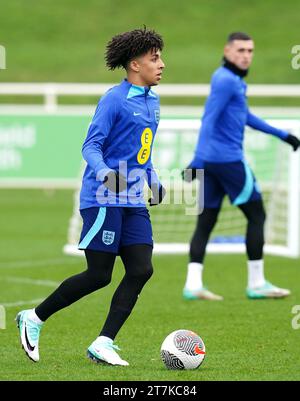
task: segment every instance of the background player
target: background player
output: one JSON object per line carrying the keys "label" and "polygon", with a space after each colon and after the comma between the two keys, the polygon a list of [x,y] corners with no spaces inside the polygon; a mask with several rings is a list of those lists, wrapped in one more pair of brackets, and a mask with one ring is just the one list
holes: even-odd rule
{"label": "background player", "polygon": [[197,225],[190,246],[190,262],[188,266],[187,277],[183,293],[185,299],[202,299],[221,300],[222,297],[207,290],[203,285],[202,277],[204,256],[209,237],[217,221],[223,198],[227,193],[232,204],[239,207],[248,221],[246,237],[246,247],[248,259],[248,284],[246,292],[248,297],[253,299],[260,298],[284,297],[290,294],[289,290],[279,288],[266,281],[264,275],[263,253],[265,212],[262,197],[254,176],[245,160],[243,149],[244,129],[246,124],[252,128],[275,136],[291,145],[296,151],[300,144],[298,138],[284,131],[271,126],[250,112],[248,108],[246,94],[247,86],[243,79],[247,74],[253,58],[254,43],[250,36],[244,33],[237,32],[229,35],[224,51],[223,65],[214,72],[211,83],[211,92],[206,103],[199,136],[194,158],[188,167],[191,171],[185,171],[182,177],[188,181],[195,178],[196,169],[204,168],[204,209],[202,214],[198,216]]}
{"label": "background player", "polygon": [[148,182],[153,194],[149,200],[150,206],[160,203],[164,197],[165,191],[152,167],[151,156],[152,145],[159,121],[159,98],[149,87],[159,84],[164,66],[161,56],[164,40],[155,32],[145,28],[131,31],[115,36],[107,45],[106,62],[109,69],[124,67],[128,76],[119,85],[110,89],[100,100],[89,128],[82,152],[87,165],[83,178],[80,200],[80,209],[83,220],[83,227],[79,247],[84,250],[87,262],[87,270],[65,280],[50,296],[34,309],[21,311],[17,316],[22,345],[27,355],[34,361],[39,361],[38,345],[40,330],[43,324],[51,315],[81,298],[109,284],[116,256],[120,255],[126,272],[112,299],[110,310],[100,334],[87,350],[88,357],[97,362],[106,362],[113,365],[129,365],[115,352],[118,348],[113,342],[115,337],[130,314],[145,283],[149,280],[153,271],[151,262],[153,245],[150,218],[143,197],[144,179]]}

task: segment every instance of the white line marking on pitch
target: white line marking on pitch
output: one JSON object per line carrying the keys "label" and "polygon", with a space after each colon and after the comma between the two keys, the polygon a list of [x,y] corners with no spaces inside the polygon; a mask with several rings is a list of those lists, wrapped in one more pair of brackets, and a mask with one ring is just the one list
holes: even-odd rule
{"label": "white line marking on pitch", "polygon": [[[27,278],[11,277],[3,277],[2,280],[10,282],[26,284],[42,286],[53,287],[57,287],[59,284],[59,282],[52,281],[48,280],[36,280]],[[12,307],[25,305],[30,304],[37,304],[44,300],[44,298],[38,298],[40,299],[35,299],[26,301],[22,300],[13,302],[0,302],[0,304],[4,306],[5,307]]]}
{"label": "white line marking on pitch", "polygon": [[39,280],[27,278],[15,277],[3,277],[2,280],[11,282],[15,283],[19,283],[26,284],[42,286],[53,287],[57,287],[60,283],[55,281],[47,280]]}
{"label": "white line marking on pitch", "polygon": [[7,308],[8,307],[22,306],[24,305],[37,304],[43,301],[45,299],[43,298],[38,298],[40,299],[36,299],[25,301],[18,301],[10,303],[2,303],[0,304]]}
{"label": "white line marking on pitch", "polygon": [[77,258],[72,259],[64,258],[60,258],[58,259],[46,259],[38,261],[17,261],[4,263],[0,263],[0,269],[3,268],[19,268],[36,267],[49,266],[73,264],[77,264],[80,260]]}

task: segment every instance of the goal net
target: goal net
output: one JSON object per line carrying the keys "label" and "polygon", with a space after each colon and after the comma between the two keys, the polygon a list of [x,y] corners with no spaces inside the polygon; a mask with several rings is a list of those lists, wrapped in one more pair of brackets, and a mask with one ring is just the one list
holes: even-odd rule
{"label": "goal net", "polygon": [[[184,118],[162,118],[159,127],[156,137],[153,152],[153,164],[158,172],[162,182],[168,191],[168,195],[162,204],[157,207],[150,208],[155,244],[154,251],[162,253],[187,253],[189,243],[195,227],[198,211],[199,189],[197,180],[192,183],[183,183],[180,172],[192,160],[197,140],[200,123],[199,119]],[[298,257],[300,249],[300,216],[299,212],[300,202],[300,165],[299,158],[300,152],[293,152],[290,146],[270,135],[247,129],[245,133],[245,152],[247,161],[254,172],[263,195],[267,216],[265,228],[265,253],[294,257]],[[230,253],[245,252],[245,243],[246,221],[240,210],[231,204],[225,196],[217,224],[212,233],[208,247],[208,252]],[[74,208],[68,231],[68,241],[64,248],[65,252],[69,254],[82,254],[77,248],[81,228],[81,218],[78,212],[78,202],[79,192],[74,193]],[[297,120],[287,119],[277,119],[268,121],[276,127],[285,129],[300,137],[300,124]]]}

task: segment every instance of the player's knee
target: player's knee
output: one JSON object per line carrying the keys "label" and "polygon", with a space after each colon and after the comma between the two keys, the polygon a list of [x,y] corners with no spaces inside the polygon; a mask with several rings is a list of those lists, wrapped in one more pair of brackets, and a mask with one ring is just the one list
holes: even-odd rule
{"label": "player's knee", "polygon": [[104,274],[100,272],[92,272],[89,270],[87,270],[86,273],[89,280],[91,284],[95,289],[99,289],[104,287],[110,284],[111,280],[111,274]]}
{"label": "player's knee", "polygon": [[215,225],[216,224],[218,219],[218,215],[214,214],[212,214],[207,218],[206,223],[207,225],[209,230],[212,230]]}
{"label": "player's knee", "polygon": [[260,201],[250,202],[247,203],[239,206],[241,210],[242,210],[248,221],[250,225],[261,226],[265,225],[264,224],[266,219],[266,215],[263,203],[260,199]]}
{"label": "player's knee", "polygon": [[257,226],[263,226],[265,222],[266,218],[266,214],[264,210],[265,209],[260,209],[253,213],[252,213],[249,219],[251,223],[256,225]]}
{"label": "player's knee", "polygon": [[101,286],[98,288],[102,288],[110,284],[111,280],[111,277],[100,277],[98,283]]}
{"label": "player's knee", "polygon": [[151,261],[150,263],[146,263],[142,265],[138,266],[136,266],[135,272],[132,274],[130,274],[131,278],[135,281],[143,283],[145,283],[151,278],[153,274],[153,269]]}
{"label": "player's knee", "polygon": [[263,225],[264,225],[266,218],[266,214],[264,210],[263,209],[259,215],[259,223]]}
{"label": "player's knee", "polygon": [[145,265],[143,269],[141,269],[140,275],[139,275],[141,279],[145,282],[146,282],[152,277],[153,273],[153,268],[151,263],[147,265]]}
{"label": "player's knee", "polygon": [[197,229],[202,232],[206,233],[210,233],[217,221],[218,217],[218,210],[220,209],[204,209],[203,213],[198,217],[198,225]]}

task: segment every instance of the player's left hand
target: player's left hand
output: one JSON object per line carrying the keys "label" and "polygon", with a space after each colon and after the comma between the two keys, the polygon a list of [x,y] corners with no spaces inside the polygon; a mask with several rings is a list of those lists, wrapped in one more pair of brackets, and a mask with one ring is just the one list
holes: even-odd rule
{"label": "player's left hand", "polygon": [[166,192],[165,188],[161,185],[160,186],[156,185],[154,187],[153,185],[151,189],[152,193],[152,197],[148,200],[150,206],[154,206],[160,204],[164,198],[166,193]]}
{"label": "player's left hand", "polygon": [[289,134],[288,135],[285,139],[285,143],[286,142],[292,146],[294,151],[296,151],[300,145],[300,141],[299,140],[296,136]]}
{"label": "player's left hand", "polygon": [[127,187],[127,183],[126,179],[122,174],[117,171],[116,171],[111,170],[105,177],[103,181],[103,183],[108,189],[114,193],[118,193],[124,191]]}

